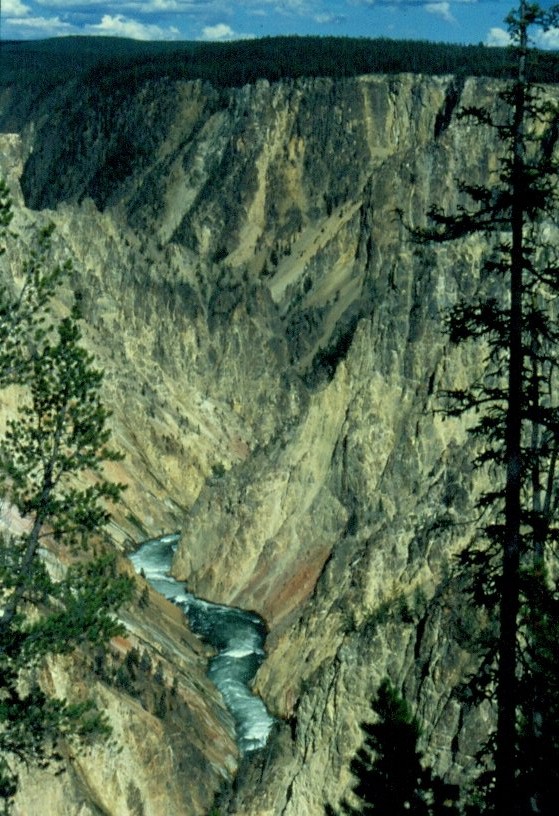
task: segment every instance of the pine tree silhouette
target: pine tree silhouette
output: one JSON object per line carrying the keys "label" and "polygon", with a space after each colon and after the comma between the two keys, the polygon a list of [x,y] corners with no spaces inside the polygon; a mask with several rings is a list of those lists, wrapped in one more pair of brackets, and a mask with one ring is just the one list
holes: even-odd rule
{"label": "pine tree silhouette", "polygon": [[[357,780],[352,793],[359,804],[353,805],[346,800],[341,803],[341,812],[350,816],[381,814],[393,816],[452,816],[457,813],[456,802],[458,792],[456,787],[445,783],[428,768],[424,767],[421,754],[417,745],[420,735],[419,725],[408,704],[385,679],[382,683],[372,704],[372,710],[377,716],[376,722],[360,724],[366,738],[351,763],[351,769]],[[328,804],[325,811],[330,816],[336,816],[336,811]]]}
{"label": "pine tree silhouette", "polygon": [[519,743],[519,722],[522,715],[524,732],[532,728],[533,750],[538,740],[538,725],[552,691],[551,675],[538,660],[527,661],[523,653],[527,646],[540,655],[544,642],[529,621],[530,611],[537,609],[542,600],[534,594],[536,584],[525,576],[540,574],[539,594],[556,595],[554,580],[545,571],[545,561],[555,553],[558,530],[557,464],[559,457],[559,336],[555,307],[559,290],[559,258],[556,239],[549,236],[549,225],[555,222],[559,198],[557,182],[557,102],[529,81],[529,68],[533,51],[528,44],[530,27],[548,28],[558,24],[559,6],[546,10],[521,0],[517,10],[507,18],[517,66],[517,77],[498,94],[499,109],[495,111],[473,106],[461,110],[459,116],[497,134],[499,164],[486,186],[460,181],[459,190],[470,204],[461,204],[453,214],[435,207],[430,210],[431,228],[415,232],[417,239],[430,242],[458,241],[475,233],[485,234],[494,250],[482,267],[478,291],[472,299],[459,301],[448,319],[449,338],[452,343],[479,342],[484,359],[485,373],[466,389],[444,393],[447,415],[458,416],[471,411],[477,417],[471,431],[476,440],[475,466],[484,471],[491,485],[479,498],[480,520],[473,543],[462,553],[461,568],[469,576],[471,597],[489,610],[497,625],[497,639],[488,651],[476,683],[486,697],[495,698],[497,726],[483,775],[487,788],[482,813],[509,816],[538,813],[535,790],[529,804],[518,794],[522,758]]}

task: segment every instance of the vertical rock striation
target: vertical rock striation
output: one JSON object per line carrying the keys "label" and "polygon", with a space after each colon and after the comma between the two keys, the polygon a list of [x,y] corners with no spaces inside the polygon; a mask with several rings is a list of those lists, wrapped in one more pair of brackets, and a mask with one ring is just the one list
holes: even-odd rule
{"label": "vertical rock striation", "polygon": [[[317,816],[348,791],[349,761],[360,741],[359,722],[368,716],[370,698],[386,674],[417,706],[428,754],[437,771],[456,781],[467,776],[491,712],[459,702],[454,692],[477,664],[472,635],[482,623],[480,613],[466,605],[451,571],[454,556],[470,538],[479,479],[473,474],[466,422],[442,418],[435,410],[440,389],[466,384],[483,363],[468,350],[447,347],[442,319],[459,296],[476,291],[485,244],[478,237],[435,248],[414,245],[408,228],[421,226],[431,203],[450,208],[461,202],[455,178],[484,181],[495,163],[497,146],[455,115],[459,105],[494,103],[493,81],[402,75],[286,81],[219,91],[199,82],[152,81],[125,100],[77,93],[72,84],[56,92],[57,105],[47,99],[22,132],[24,159],[22,187],[28,207],[51,212],[21,212],[22,221],[52,218],[57,225],[57,252],[69,251],[76,258],[76,281],[88,314],[87,340],[106,370],[106,390],[117,440],[128,456],[118,476],[128,481],[127,508],[114,523],[117,542],[141,527],[150,535],[181,527],[183,533],[172,570],[196,595],[258,611],[269,623],[268,656],[257,677],[258,690],[281,723],[266,753],[242,768],[225,806],[236,816]],[[53,173],[63,159],[65,173]]]}

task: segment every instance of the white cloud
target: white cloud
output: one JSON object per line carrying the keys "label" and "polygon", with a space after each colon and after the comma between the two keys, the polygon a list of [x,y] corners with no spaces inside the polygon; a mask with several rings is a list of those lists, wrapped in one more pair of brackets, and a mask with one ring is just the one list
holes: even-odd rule
{"label": "white cloud", "polygon": [[132,2],[125,4],[138,8],[142,8],[147,13],[156,12],[179,11],[183,11],[198,7],[198,4],[191,2],[180,2],[180,0],[144,0],[144,2]]}
{"label": "white cloud", "polygon": [[322,13],[314,16],[314,21],[319,24],[338,24],[343,23],[347,19],[345,15],[336,14],[332,13]]}
{"label": "white cloud", "polygon": [[489,46],[496,46],[503,47],[511,44],[511,37],[507,31],[498,27],[494,27],[490,29],[485,41],[485,44]]}
{"label": "white cloud", "polygon": [[178,29],[174,27],[164,29],[154,24],[146,24],[132,19],[126,18],[122,15],[118,14],[113,16],[106,13],[102,18],[100,23],[87,26],[88,33],[109,36],[117,36],[140,40],[163,40],[176,39],[180,33]]}
{"label": "white cloud", "polygon": [[5,16],[10,18],[26,16],[30,12],[30,8],[22,3],[21,0],[5,0],[0,5]]}
{"label": "white cloud", "polygon": [[541,30],[534,38],[538,47],[544,49],[559,49],[559,28],[554,27],[547,30],[548,31]]}
{"label": "white cloud", "polygon": [[109,3],[102,0],[34,0],[38,4],[46,8],[64,10],[68,16],[72,16],[83,21],[83,15],[88,14],[91,20],[91,14],[97,12],[116,20],[120,18],[146,20],[152,16],[159,24],[163,15],[169,14],[201,19],[204,23],[217,16],[232,10],[232,4],[227,0],[113,0]]}
{"label": "white cloud", "polygon": [[425,4],[424,8],[426,12],[440,17],[447,22],[453,23],[455,20],[450,10],[450,3],[445,1],[440,2],[433,2]]}
{"label": "white cloud", "polygon": [[[198,12],[223,7],[224,3],[219,0],[114,0],[110,3],[104,3],[100,0],[34,0],[37,4],[46,7],[71,9],[76,10],[93,6],[109,5],[113,12],[117,10],[133,10],[147,14],[165,12]],[[113,16],[120,16],[118,13]]]}
{"label": "white cloud", "polygon": [[261,7],[271,7],[276,14],[307,16],[314,16],[316,7],[321,5],[320,0],[246,0],[241,5],[245,6],[254,14],[258,9],[263,10]]}
{"label": "white cloud", "polygon": [[[547,30],[540,28],[534,34],[530,43],[543,50],[555,50],[559,49],[559,27],[553,27]],[[490,29],[485,41],[485,44],[489,46],[499,46],[503,47],[511,45],[513,41],[508,31],[501,28],[496,27]]]}
{"label": "white cloud", "polygon": [[28,36],[32,32],[33,36],[44,37],[66,34],[75,32],[75,27],[71,24],[62,20],[58,17],[47,18],[43,17],[37,17],[21,16],[23,17],[8,18],[7,21],[10,31],[10,36],[17,36],[25,33]]}
{"label": "white cloud", "polygon": [[[122,16],[138,16],[142,18],[152,14],[176,13],[199,17],[206,21],[224,16],[228,17],[240,9],[250,14],[265,14],[269,11],[282,14],[312,17],[324,4],[324,0],[235,0],[164,0],[112,0],[112,3],[104,3],[100,0],[34,0],[35,4],[47,9],[64,9],[69,14],[90,10],[95,7],[99,8],[105,5],[109,15],[116,18]],[[21,3],[25,0],[7,0],[13,3]]]}
{"label": "white cloud", "polygon": [[[37,5],[48,9],[52,8],[78,10],[86,7],[95,5],[99,6],[103,4],[97,0],[35,0],[35,5]],[[118,0],[112,4],[117,4]]]}
{"label": "white cloud", "polygon": [[277,5],[282,8],[286,7],[291,10],[298,12],[306,10],[308,8],[309,4],[308,0],[281,0]]}
{"label": "white cloud", "polygon": [[233,38],[235,34],[232,28],[228,25],[224,23],[219,23],[213,26],[207,26],[203,28],[202,33],[203,38],[209,40],[220,40]]}
{"label": "white cloud", "polygon": [[241,33],[235,32],[227,23],[220,23],[210,26],[205,26],[202,30],[202,34],[198,39],[208,41],[225,41],[247,39],[254,39],[255,35],[251,33]]}

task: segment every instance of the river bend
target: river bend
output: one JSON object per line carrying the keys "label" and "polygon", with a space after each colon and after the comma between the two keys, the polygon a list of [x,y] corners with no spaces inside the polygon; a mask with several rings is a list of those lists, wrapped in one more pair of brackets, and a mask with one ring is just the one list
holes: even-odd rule
{"label": "river bend", "polygon": [[242,753],[259,750],[265,746],[274,721],[261,699],[252,692],[251,683],[265,656],[266,626],[262,618],[254,613],[202,600],[186,591],[185,585],[169,576],[173,556],[180,534],[170,534],[157,539],[151,539],[143,543],[130,557],[137,572],[143,574],[154,589],[180,607],[184,612],[191,630],[205,643],[211,645],[217,652],[209,661],[208,675],[221,693],[225,703],[235,722],[237,742]]}

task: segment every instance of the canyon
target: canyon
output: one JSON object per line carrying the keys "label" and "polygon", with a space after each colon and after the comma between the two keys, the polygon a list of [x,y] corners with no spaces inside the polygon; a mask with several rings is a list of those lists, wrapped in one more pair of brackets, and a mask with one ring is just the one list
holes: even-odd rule
{"label": "canyon", "polygon": [[[416,706],[425,752],[436,771],[452,783],[467,780],[491,716],[489,703],[477,705],[457,693],[478,659],[472,636],[482,614],[464,598],[452,564],[473,533],[475,497],[483,486],[474,471],[466,420],[443,416],[438,395],[444,389],[464,386],[480,369],[475,349],[450,347],[444,329],[445,316],[459,296],[476,290],[487,245],[476,236],[443,245],[418,245],[412,235],[433,203],[450,211],[462,202],[456,178],[482,184],[496,161],[497,147],[489,134],[455,115],[462,105],[495,105],[497,80],[401,74],[335,79],[261,80],[241,88],[219,89],[201,81],[151,80],[130,92],[106,93],[70,81],[44,97],[19,121],[9,88],[0,94],[0,171],[11,185],[21,254],[36,226],[54,222],[54,259],[72,258],[74,269],[57,305],[62,315],[76,291],[84,312],[84,341],[105,373],[102,396],[112,413],[113,440],[126,457],[108,470],[128,487],[109,529],[123,565],[139,541],[180,530],[171,575],[202,599],[255,612],[267,622],[267,654],[253,685],[276,721],[266,748],[242,756],[235,744],[233,720],[205,673],[210,651],[190,632],[177,609],[136,578],[146,600],[122,611],[129,635],[111,647],[117,663],[136,649],[161,671],[147,670],[142,698],[95,677],[90,681],[113,723],[115,743],[68,760],[66,774],[29,770],[16,803],[16,814],[42,812],[73,816],[225,813],[235,816],[317,816],[346,796],[352,784],[349,764],[362,739],[359,724],[370,717],[370,701],[385,676]],[[81,662],[68,659],[50,667],[47,681],[60,695],[83,683]],[[150,703],[158,684],[176,695],[159,717]],[[16,279],[21,256],[15,249],[6,259],[6,271]],[[16,396],[0,394],[3,417],[14,409]]]}

